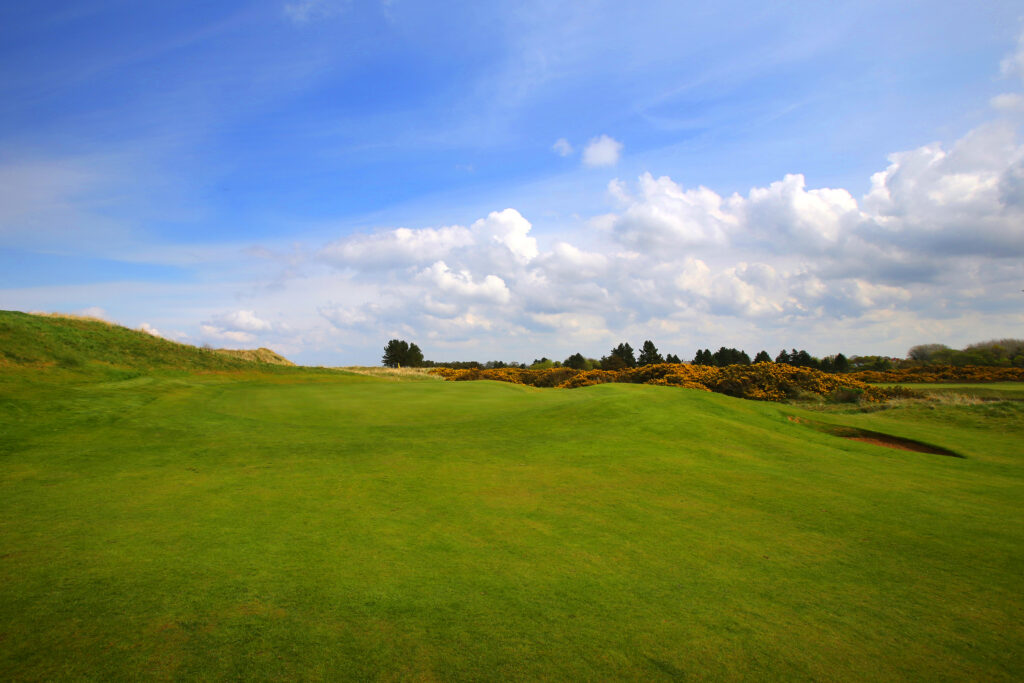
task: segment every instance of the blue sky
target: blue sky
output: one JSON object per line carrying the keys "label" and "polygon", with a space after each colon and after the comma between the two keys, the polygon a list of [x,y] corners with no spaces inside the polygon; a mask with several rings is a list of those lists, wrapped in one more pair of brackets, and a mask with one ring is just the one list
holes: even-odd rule
{"label": "blue sky", "polygon": [[911,344],[938,341],[955,346],[992,337],[1021,336],[1024,239],[1024,176],[1021,145],[1024,12],[1012,2],[707,3],[431,3],[312,0],[167,4],[87,1],[0,4],[0,308],[91,313],[183,341],[221,346],[270,346],[304,363],[374,364],[389,337],[414,340],[434,359],[564,357],[576,351],[598,357],[619,341],[655,343],[688,359],[697,347],[806,348],[814,353],[904,353]]}

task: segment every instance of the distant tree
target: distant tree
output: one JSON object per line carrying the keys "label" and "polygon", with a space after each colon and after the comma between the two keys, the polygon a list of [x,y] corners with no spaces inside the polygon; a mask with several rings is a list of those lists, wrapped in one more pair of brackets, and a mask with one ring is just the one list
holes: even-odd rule
{"label": "distant tree", "polygon": [[580,353],[576,353],[563,360],[563,366],[570,368],[580,370],[588,369],[588,360]]}
{"label": "distant tree", "polygon": [[756,355],[753,361],[755,364],[765,362],[772,362],[772,358],[770,356],[765,350],[760,350]]}
{"label": "distant tree", "polygon": [[406,367],[418,367],[422,365],[424,360],[424,356],[420,348],[414,343],[410,343],[408,349]]}
{"label": "distant tree", "polygon": [[917,345],[909,349],[907,355],[907,359],[926,363],[934,360],[939,356],[952,350],[948,346],[938,343],[931,343]]}
{"label": "distant tree", "polygon": [[539,359],[535,359],[529,368],[534,370],[539,369],[549,369],[555,367],[555,363],[550,359],[543,357]]}
{"label": "distant tree", "polygon": [[[384,356],[381,361],[385,368],[400,368],[403,366],[410,367],[410,351],[414,346],[418,352],[420,348],[415,344],[411,347],[408,342],[398,339],[391,339],[384,348]],[[423,361],[423,354],[421,351],[419,360]]]}
{"label": "distant tree", "polygon": [[610,353],[608,356],[603,356],[600,360],[600,369],[610,371],[621,370],[629,366],[627,364],[621,357]]}
{"label": "distant tree", "polygon": [[[623,361],[625,367],[637,367],[637,361],[632,348],[628,343],[622,343],[611,350],[610,355],[612,357],[616,357]],[[604,367],[603,361],[601,366]]]}
{"label": "distant tree", "polygon": [[678,355],[673,354],[667,354],[665,358],[665,363],[677,364],[681,364],[682,362]]}
{"label": "distant tree", "polygon": [[841,353],[838,353],[833,360],[833,370],[837,373],[845,373],[849,371],[850,365],[849,361],[845,355]]}
{"label": "distant tree", "polygon": [[751,361],[749,357],[744,351],[734,348],[727,348],[723,346],[712,355],[713,364],[720,367],[739,364],[744,365],[749,365]]}
{"label": "distant tree", "polygon": [[790,355],[790,363],[795,366],[800,367],[817,368],[820,362],[805,350],[796,351],[795,348]]}
{"label": "distant tree", "polygon": [[774,362],[782,364],[790,364],[790,356],[788,352],[783,348],[776,357]]}
{"label": "distant tree", "polygon": [[714,365],[712,354],[709,349],[698,349],[694,356],[693,363],[695,365]]}
{"label": "distant tree", "polygon": [[642,346],[640,353],[637,359],[637,365],[642,366],[664,363],[665,361],[651,340],[646,340]]}

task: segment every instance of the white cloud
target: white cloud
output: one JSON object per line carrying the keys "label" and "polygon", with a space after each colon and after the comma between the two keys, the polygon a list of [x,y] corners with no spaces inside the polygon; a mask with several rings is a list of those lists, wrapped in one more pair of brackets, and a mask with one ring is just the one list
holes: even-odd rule
{"label": "white cloud", "polygon": [[231,330],[225,330],[216,326],[203,323],[200,327],[202,334],[206,337],[221,341],[227,341],[246,344],[250,344],[254,342],[256,338],[254,335],[243,331]]}
{"label": "white cloud", "polygon": [[375,321],[380,315],[382,308],[374,303],[361,306],[348,307],[342,306],[327,306],[318,308],[318,312],[334,326],[340,328],[347,328],[364,326]]}
{"label": "white cloud", "polygon": [[574,150],[571,144],[564,138],[559,138],[552,146],[552,150],[556,152],[559,156],[566,157],[573,153]]}
{"label": "white cloud", "polygon": [[591,139],[583,150],[582,160],[584,165],[594,167],[609,166],[613,166],[618,163],[623,144],[607,135],[602,134],[601,136]]}
{"label": "white cloud", "polygon": [[805,180],[803,174],[790,174],[764,188],[752,188],[746,201],[737,199],[733,203],[738,217],[748,232],[758,234],[768,241],[788,250],[793,248],[794,243],[804,247],[822,248],[836,243],[845,231],[853,229],[860,219],[856,200],[845,189],[805,189]]}
{"label": "white cloud", "polygon": [[872,188],[862,203],[870,221],[863,229],[864,238],[876,244],[883,241],[905,249],[953,255],[976,254],[1004,257],[1024,255],[1024,182],[1024,148],[1017,143],[1015,127],[1006,122],[980,126],[960,140],[947,152],[938,143],[891,155],[888,168],[872,176]]}
{"label": "white cloud", "polygon": [[273,326],[270,322],[260,319],[252,310],[240,310],[218,316],[214,318],[215,324],[226,329],[246,331],[249,332],[262,332],[271,330]]}
{"label": "white cloud", "polygon": [[511,208],[498,212],[491,212],[486,219],[480,219],[472,225],[473,232],[483,237],[485,241],[502,245],[508,250],[519,263],[527,263],[538,255],[538,250],[536,240],[528,235],[532,226],[519,212]]}
{"label": "white cloud", "polygon": [[404,227],[368,235],[356,235],[327,244],[319,253],[320,258],[333,265],[351,267],[358,269],[383,269],[430,262],[446,257],[452,250],[472,245],[474,241],[472,232],[463,226],[449,226],[438,228],[425,228],[413,230]]}
{"label": "white cloud", "polygon": [[1024,32],[1018,39],[1016,51],[1005,57],[1001,62],[1001,74],[1007,77],[1016,75],[1024,78]]}
{"label": "white cloud", "polygon": [[475,282],[468,270],[452,271],[445,262],[439,261],[420,272],[417,279],[432,285],[441,293],[461,300],[487,302],[499,304],[508,302],[510,298],[510,293],[503,279],[494,275],[488,275],[480,282]]}
{"label": "white cloud", "polygon": [[996,109],[1004,112],[1011,113],[1024,112],[1024,95],[1017,93],[1005,93],[994,96],[990,101],[991,106]]}
{"label": "white cloud", "polygon": [[648,172],[639,178],[640,197],[634,198],[627,194],[620,183],[616,181],[609,185],[609,190],[628,206],[611,220],[612,230],[623,243],[642,248],[676,248],[710,244],[722,244],[738,222],[735,212],[721,196],[704,187],[686,190],[665,176],[656,179]]}

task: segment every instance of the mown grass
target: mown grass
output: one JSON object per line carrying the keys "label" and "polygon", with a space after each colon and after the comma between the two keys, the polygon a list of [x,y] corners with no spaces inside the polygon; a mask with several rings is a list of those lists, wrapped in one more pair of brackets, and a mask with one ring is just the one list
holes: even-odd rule
{"label": "mown grass", "polygon": [[[601,680],[632,679],[1018,680],[1022,677],[1024,529],[1021,447],[1024,437],[1024,403],[996,402],[967,406],[917,403],[869,414],[837,415],[671,387],[612,384],[560,391],[489,382],[403,382],[333,371],[289,368],[206,371],[137,370],[134,376],[107,377],[55,366],[0,367],[0,678],[7,679]],[[892,450],[828,435],[792,421],[791,416],[855,426],[944,446],[964,459]]]}
{"label": "mown grass", "polygon": [[3,452],[0,461],[0,676],[7,678],[119,678],[508,679],[698,677],[1012,679],[1020,676],[1022,544],[1020,454],[1023,418],[1016,405],[997,415],[951,408],[829,418],[943,444],[968,456],[963,460],[890,450],[819,434],[785,419],[800,409],[672,388],[609,384],[564,392],[493,383],[394,382],[326,373],[155,376],[77,385],[30,383],[6,373],[2,387]]}

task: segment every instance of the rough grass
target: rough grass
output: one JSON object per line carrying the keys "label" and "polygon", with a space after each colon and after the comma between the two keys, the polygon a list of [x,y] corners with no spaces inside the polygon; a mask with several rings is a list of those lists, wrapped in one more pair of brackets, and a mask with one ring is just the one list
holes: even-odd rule
{"label": "rough grass", "polygon": [[337,369],[358,374],[400,381],[442,381],[443,377],[431,373],[431,369],[412,367],[398,368],[363,366],[345,366]]}
{"label": "rough grass", "polygon": [[91,375],[116,377],[125,372],[155,370],[201,371],[230,371],[264,367],[267,363],[291,365],[289,361],[268,349],[253,351],[212,350],[174,342],[137,330],[133,330],[95,318],[63,314],[29,314],[11,311],[0,311],[0,367],[58,368]]}
{"label": "rough grass", "polygon": [[970,403],[986,400],[1024,400],[1024,382],[990,382],[986,383],[945,383],[915,384],[913,388],[924,393],[933,400]]}

